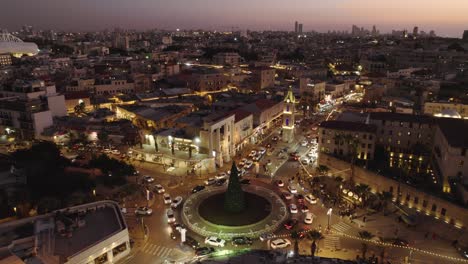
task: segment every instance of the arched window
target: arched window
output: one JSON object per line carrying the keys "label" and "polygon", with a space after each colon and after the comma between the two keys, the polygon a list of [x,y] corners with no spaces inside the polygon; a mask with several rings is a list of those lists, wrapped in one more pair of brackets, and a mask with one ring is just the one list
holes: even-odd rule
{"label": "arched window", "polygon": [[289,112],[290,110],[289,109],[289,105],[286,106],[286,111]]}
{"label": "arched window", "polygon": [[286,118],[286,126],[289,126],[289,118]]}

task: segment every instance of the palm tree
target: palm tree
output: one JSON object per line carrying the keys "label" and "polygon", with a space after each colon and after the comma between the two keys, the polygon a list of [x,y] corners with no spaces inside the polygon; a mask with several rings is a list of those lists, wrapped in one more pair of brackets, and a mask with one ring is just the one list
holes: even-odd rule
{"label": "palm tree", "polygon": [[382,203],[384,214],[385,215],[387,214],[388,206],[388,204],[392,201],[393,197],[393,194],[390,192],[384,191],[378,195],[380,200]]}
{"label": "palm tree", "polygon": [[299,254],[299,246],[298,241],[300,237],[299,233],[296,231],[292,231],[291,233],[291,237],[294,241],[294,256],[298,256]]}
{"label": "palm tree", "polygon": [[[319,249],[318,248],[318,244],[316,243],[317,241],[322,239],[323,237],[323,235],[318,231],[314,229],[314,230],[311,231],[307,233],[307,238],[313,241],[312,245],[315,245],[315,250]],[[314,256],[315,256],[315,252],[311,252],[311,255]]]}
{"label": "palm tree", "polygon": [[368,195],[371,190],[369,186],[370,185],[363,184],[359,184],[355,187],[355,191],[361,198],[362,196],[362,204],[365,206],[367,203]]}
{"label": "palm tree", "polygon": [[[371,233],[367,231],[361,231],[360,230],[359,235],[362,239],[368,240],[375,236]],[[366,242],[363,242],[362,245],[362,258],[364,259],[366,258],[366,254],[368,249],[368,246]]]}
{"label": "palm tree", "polygon": [[317,168],[317,172],[320,174],[326,174],[329,170],[328,166],[324,165],[319,165]]}
{"label": "palm tree", "polygon": [[360,143],[359,139],[354,136],[350,134],[348,134],[343,136],[344,141],[345,141],[348,146],[348,151],[347,155],[350,157],[351,167],[351,173],[350,182],[353,183],[354,181],[354,171],[355,159],[357,155],[357,150]]}

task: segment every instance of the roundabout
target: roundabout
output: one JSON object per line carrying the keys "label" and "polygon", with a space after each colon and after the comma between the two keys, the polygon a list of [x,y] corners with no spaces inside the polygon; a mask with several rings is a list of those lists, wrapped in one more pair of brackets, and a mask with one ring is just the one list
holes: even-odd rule
{"label": "roundabout", "polygon": [[226,186],[211,188],[192,195],[186,200],[182,209],[182,220],[187,227],[194,232],[202,236],[215,236],[226,239],[238,236],[245,236],[253,238],[259,237],[261,234],[274,232],[288,217],[287,207],[280,197],[271,190],[263,187],[253,185],[243,186],[247,205],[245,210],[239,213],[229,213],[223,210],[224,195],[226,191]]}

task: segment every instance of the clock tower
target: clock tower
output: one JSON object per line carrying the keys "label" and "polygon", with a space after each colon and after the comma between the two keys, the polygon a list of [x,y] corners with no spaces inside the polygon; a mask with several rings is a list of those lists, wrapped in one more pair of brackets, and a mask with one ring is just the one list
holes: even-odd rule
{"label": "clock tower", "polygon": [[292,89],[292,87],[290,86],[286,95],[284,99],[283,120],[282,129],[282,136],[283,142],[290,143],[292,142],[294,138],[295,118],[294,116],[296,99],[295,98]]}

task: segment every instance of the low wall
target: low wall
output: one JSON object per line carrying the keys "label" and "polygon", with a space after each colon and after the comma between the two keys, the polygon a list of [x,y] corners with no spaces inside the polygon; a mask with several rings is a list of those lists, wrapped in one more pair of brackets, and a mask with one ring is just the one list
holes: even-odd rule
{"label": "low wall", "polygon": [[[400,202],[404,205],[415,209],[419,212],[433,217],[460,228],[466,229],[468,225],[468,211],[467,209],[435,196],[429,194],[400,182],[400,189],[401,195]],[[372,192],[379,192],[388,191],[393,193],[395,198],[398,188],[398,181],[377,174],[365,169],[355,166],[354,181],[358,184],[362,183],[368,185],[372,190]],[[319,164],[328,166],[330,168],[339,171],[333,175],[349,179],[351,173],[350,164],[346,162],[320,152],[319,159]]]}

